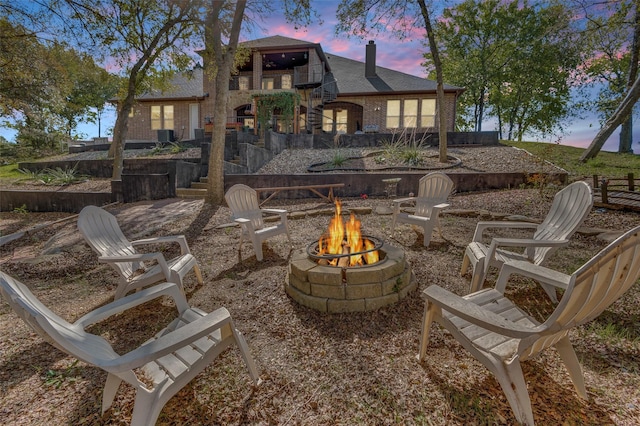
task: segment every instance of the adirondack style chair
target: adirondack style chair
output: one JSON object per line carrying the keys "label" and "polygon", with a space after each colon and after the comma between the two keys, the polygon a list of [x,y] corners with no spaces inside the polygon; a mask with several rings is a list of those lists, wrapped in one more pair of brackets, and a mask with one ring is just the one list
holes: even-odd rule
{"label": "adirondack style chair", "polygon": [[[609,245],[572,274],[568,275],[522,260],[508,261],[502,266],[496,286],[460,297],[438,286],[430,286],[424,292],[426,302],[418,360],[424,361],[429,340],[429,331],[433,321],[440,323],[476,358],[496,376],[518,421],[528,425],[534,425],[532,409],[520,363],[535,356],[548,347],[555,347],[566,367],[580,397],[588,399],[580,365],[569,338],[569,330],[592,320],[626,292],[640,278],[640,226],[627,232]],[[539,323],[504,296],[505,285],[513,273],[524,276],[548,285],[565,289],[564,294],[554,311],[543,323]]]}
{"label": "adirondack style chair", "polygon": [[[482,221],[477,223],[472,242],[467,246],[461,268],[461,275],[465,274],[471,264],[472,266],[472,276],[470,288],[470,292],[474,292],[482,288],[490,266],[498,268],[507,260],[526,260],[535,264],[541,264],[547,260],[553,252],[569,243],[569,239],[584,221],[593,206],[593,194],[590,186],[584,182],[575,182],[564,188],[555,195],[551,208],[544,220],[539,224],[524,222],[488,222]],[[491,228],[496,229],[529,229],[534,230],[533,236],[527,239],[519,238],[493,238],[489,244],[483,243],[483,235],[486,230]],[[553,301],[556,301],[555,289],[547,286],[543,286]],[[525,248],[524,252],[515,252],[503,249],[502,247],[516,247]]]}
{"label": "adirondack style chair", "polygon": [[[240,254],[244,238],[248,239],[252,244],[258,261],[263,261],[262,243],[271,237],[285,233],[291,245],[292,244],[288,227],[287,210],[277,209],[260,208],[256,191],[248,186],[241,184],[235,184],[225,193],[225,199],[232,212],[232,219],[241,226],[241,233],[238,251]],[[279,223],[273,226],[265,226],[263,213],[279,215],[280,219]]]}
{"label": "adirondack style chair", "polygon": [[[129,241],[124,235],[116,219],[112,214],[97,206],[87,206],[80,212],[77,224],[79,230],[87,243],[99,256],[98,260],[103,263],[108,263],[120,275],[120,284],[116,290],[114,300],[122,297],[132,290],[137,290],[149,285],[164,281],[177,283],[183,289],[183,277],[193,268],[199,285],[203,284],[202,275],[196,259],[191,253],[186,238],[182,235],[149,238],[133,241]],[[159,243],[179,243],[181,250],[181,255],[167,261],[162,253],[140,253],[136,251],[135,246],[154,244]]]}
{"label": "adirondack style chair", "polygon": [[[441,238],[442,234],[439,218],[439,214],[441,210],[449,206],[447,199],[450,195],[453,189],[454,183],[445,173],[439,172],[432,172],[422,177],[419,182],[418,195],[415,197],[410,197],[393,200],[393,216],[392,229],[394,233],[398,223],[405,223],[423,228],[424,239],[423,243],[426,248],[429,245],[434,227],[437,226]],[[415,211],[412,215],[401,211],[401,206],[408,203],[415,204]]]}
{"label": "adirondack style chair", "polygon": [[[208,313],[189,306],[181,289],[175,283],[162,283],[119,299],[90,312],[71,324],[43,305],[25,285],[0,271],[0,293],[18,316],[46,341],[62,351],[89,364],[105,370],[108,374],[103,392],[102,413],[110,408],[119,387],[123,379],[137,390],[130,425],[153,425],[166,402],[205,368],[211,364],[218,355],[233,344],[238,346],[251,378],[256,385],[260,383],[259,374],[244,338],[236,328],[229,312],[224,307]],[[173,297],[179,316],[166,327],[139,347],[123,355],[116,353],[106,339],[84,331],[88,326],[161,296]]]}

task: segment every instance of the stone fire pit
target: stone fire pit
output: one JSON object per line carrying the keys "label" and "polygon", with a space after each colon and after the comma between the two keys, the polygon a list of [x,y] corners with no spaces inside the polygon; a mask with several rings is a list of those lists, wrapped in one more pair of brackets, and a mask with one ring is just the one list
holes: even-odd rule
{"label": "stone fire pit", "polygon": [[372,265],[345,267],[319,265],[316,260],[310,258],[304,249],[296,250],[292,255],[284,290],[293,299],[300,304],[319,311],[331,313],[372,311],[399,301],[416,288],[417,284],[403,250],[385,243],[380,250],[380,261]]}

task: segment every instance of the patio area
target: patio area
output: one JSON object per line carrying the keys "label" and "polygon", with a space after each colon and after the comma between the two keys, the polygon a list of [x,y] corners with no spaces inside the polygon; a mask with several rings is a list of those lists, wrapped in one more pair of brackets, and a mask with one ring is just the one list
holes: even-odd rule
{"label": "patio area", "polygon": [[[443,239],[435,231],[429,247],[423,247],[421,233],[404,224],[391,236],[390,198],[343,199],[343,212],[356,207],[363,231],[403,250],[417,282],[417,289],[397,302],[374,311],[327,314],[299,305],[284,292],[292,250],[284,234],[264,243],[264,261],[258,262],[250,243],[243,245],[240,261],[236,250],[240,230],[231,224],[228,207],[209,207],[198,201],[172,199],[119,205],[107,209],[117,217],[126,236],[133,238],[184,233],[204,275],[204,286],[198,286],[193,273],[185,277],[185,287],[190,304],[207,311],[226,306],[248,343],[261,374],[262,384],[254,389],[236,348],[225,353],[165,405],[157,424],[199,424],[252,425],[513,424],[516,420],[495,378],[445,331],[435,326],[424,365],[416,361],[424,303],[419,293],[433,283],[460,295],[467,293],[471,277],[459,275],[463,255],[479,220],[501,220],[513,214],[539,221],[546,213],[556,190],[525,189],[453,195],[450,208],[441,213]],[[590,401],[580,400],[555,350],[523,365],[537,424],[605,424],[628,425],[640,423],[640,290],[637,285],[597,320],[572,332],[571,338],[582,365]],[[118,393],[112,409],[100,417],[101,394],[106,373],[66,356],[38,338],[4,303],[0,304],[0,422],[4,424],[124,424],[130,420],[134,390],[124,387]],[[50,308],[70,321],[112,299],[118,278],[107,265],[97,263],[97,257],[84,242],[73,218],[30,233],[0,248],[0,269],[24,282]],[[640,216],[636,213],[593,209],[567,248],[560,249],[550,260],[549,267],[570,273],[602,249],[613,236],[638,224]],[[92,332],[106,336],[120,353],[137,346],[174,315],[174,308],[155,301],[95,326]],[[294,249],[303,249],[325,230],[333,213],[333,205],[318,200],[271,200],[268,207],[287,209]],[[507,293],[538,318],[550,314],[552,305],[541,287],[515,280]],[[63,218],[65,214],[2,213],[2,234],[29,228],[31,223]],[[495,270],[487,280],[495,282]]]}

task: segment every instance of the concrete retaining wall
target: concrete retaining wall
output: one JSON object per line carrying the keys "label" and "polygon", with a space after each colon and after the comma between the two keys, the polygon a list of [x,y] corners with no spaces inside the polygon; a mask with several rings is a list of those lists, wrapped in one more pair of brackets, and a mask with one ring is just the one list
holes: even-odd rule
{"label": "concrete retaining wall", "polygon": [[87,205],[95,205],[100,206],[108,204],[116,200],[112,198],[112,193],[104,193],[92,192],[88,193],[68,192],[21,191],[0,191],[0,211],[12,211],[17,208],[25,207],[28,211],[37,212],[60,212],[79,213],[82,208]]}
{"label": "concrete retaining wall", "polygon": [[[344,183],[345,187],[334,190],[334,195],[341,197],[356,197],[365,194],[369,196],[385,196],[387,187],[382,179],[401,178],[397,186],[397,196],[406,196],[411,192],[416,192],[419,184],[419,179],[428,172],[418,173],[380,173],[370,174],[346,173],[324,174],[320,175],[312,174],[284,175],[231,175],[225,176],[225,190],[235,184],[242,183],[254,188],[328,184],[333,183]],[[517,188],[521,185],[528,184],[526,174],[522,173],[449,173],[448,175],[454,182],[456,192],[481,191],[499,189]],[[274,197],[284,199],[313,198],[318,196],[307,190],[293,190],[291,191],[283,191]],[[560,184],[566,184],[568,179],[567,173],[550,175],[550,181]]]}

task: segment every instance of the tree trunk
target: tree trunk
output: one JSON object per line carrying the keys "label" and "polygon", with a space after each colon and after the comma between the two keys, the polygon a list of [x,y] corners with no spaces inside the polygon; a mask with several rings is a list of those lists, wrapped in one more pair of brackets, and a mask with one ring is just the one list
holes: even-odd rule
{"label": "tree trunk", "polygon": [[621,103],[595,137],[591,144],[586,149],[578,161],[583,162],[591,158],[595,158],[598,153],[606,141],[609,137],[621,123],[629,117],[635,104],[640,97],[640,78],[637,78],[629,91]]}
{"label": "tree trunk", "polygon": [[207,197],[206,202],[213,204],[222,204],[224,200],[224,164],[225,132],[229,87],[228,81],[230,76],[238,43],[240,31],[246,5],[246,0],[237,0],[228,46],[224,47],[222,41],[222,27],[224,23],[219,20],[225,2],[220,0],[212,0],[212,10],[208,17],[205,45],[209,61],[215,59],[217,70],[215,77],[215,92],[212,141],[208,165],[208,174]]}
{"label": "tree trunk", "polygon": [[[631,48],[630,50],[631,54],[629,70],[627,82],[627,90],[630,90],[637,77],[638,69],[638,62],[640,54],[640,8],[637,0],[635,4],[634,31]],[[632,127],[633,118],[631,113],[626,120],[622,124],[619,142],[619,147],[618,152],[623,153],[633,153],[632,146],[632,140],[633,136]]]}
{"label": "tree trunk", "polygon": [[446,164],[448,160],[447,153],[447,118],[445,101],[443,77],[442,66],[439,55],[436,41],[431,24],[429,13],[424,0],[418,0],[425,23],[431,53],[436,71],[437,89],[438,124],[439,144],[439,161]]}

